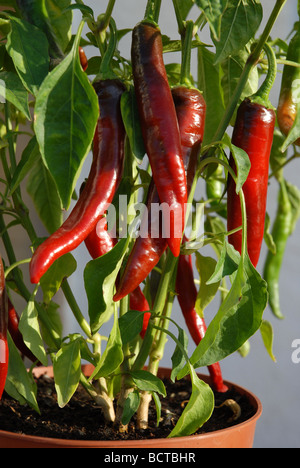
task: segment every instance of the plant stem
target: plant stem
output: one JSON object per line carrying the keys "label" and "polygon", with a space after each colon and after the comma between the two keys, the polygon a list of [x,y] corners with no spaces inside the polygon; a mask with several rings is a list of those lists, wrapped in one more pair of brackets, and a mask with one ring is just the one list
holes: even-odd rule
{"label": "plant stem", "polygon": [[156,23],[158,22],[161,5],[161,0],[148,0],[144,17],[144,19]]}
{"label": "plant stem", "polygon": [[76,320],[86,335],[92,340],[93,340],[93,335],[92,335],[90,327],[88,323],[84,317],[78,305],[70,286],[67,280],[65,279],[62,283],[61,288],[68,303]]}
{"label": "plant stem", "polygon": [[106,11],[104,15],[101,19],[101,21],[99,25],[98,30],[100,33],[106,30],[109,25],[113,9],[115,5],[116,0],[109,0],[109,2]]}
{"label": "plant stem", "polygon": [[244,89],[249,77],[250,73],[252,69],[257,63],[259,61],[260,55],[265,44],[268,39],[272,29],[283,7],[287,0],[277,0],[274,8],[272,12],[265,28],[253,52],[249,56],[238,83],[236,88],[232,96],[229,104],[222,120],[219,126],[213,139],[213,141],[220,141],[223,137],[230,122],[233,116],[241,95]]}
{"label": "plant stem", "polygon": [[153,326],[158,320],[154,315],[161,315],[164,309],[169,289],[169,285],[178,259],[174,257],[171,251],[168,251],[166,259],[160,281],[157,294],[155,300],[153,308],[154,314],[153,323],[151,318],[149,322],[145,336],[138,355],[132,367],[132,370],[138,370],[142,369],[149,355],[155,336],[156,332]]}
{"label": "plant stem", "polygon": [[181,15],[181,11],[180,6],[178,0],[173,0],[173,4],[177,21],[179,34],[182,36],[184,36],[185,30],[184,22]]}
{"label": "plant stem", "polygon": [[193,21],[187,21],[186,26],[182,35],[182,56],[181,73],[180,82],[184,85],[191,86],[190,76],[191,60],[191,47],[193,36],[194,25]]}
{"label": "plant stem", "polygon": [[[157,375],[159,367],[160,362],[164,354],[164,350],[167,340],[166,330],[167,330],[169,323],[168,317],[170,318],[172,311],[174,299],[175,296],[171,290],[168,295],[168,296],[163,315],[160,319],[160,326],[153,326],[153,328],[158,330],[155,337],[149,359],[148,371],[154,375]],[[149,406],[151,402],[152,398],[151,393],[145,391],[141,393],[141,400],[137,414],[137,422],[138,428],[143,430],[148,428],[148,422]]]}

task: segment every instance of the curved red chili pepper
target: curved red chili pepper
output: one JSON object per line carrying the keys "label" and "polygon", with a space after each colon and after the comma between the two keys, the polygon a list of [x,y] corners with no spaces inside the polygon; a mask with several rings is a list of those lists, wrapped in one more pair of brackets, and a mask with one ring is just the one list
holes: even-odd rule
{"label": "curved red chili pepper", "polygon": [[98,96],[99,106],[101,110],[94,137],[93,154],[93,163],[85,186],[75,206],[69,216],[60,228],[38,247],[33,256],[30,265],[30,275],[32,283],[38,283],[40,279],[57,258],[75,249],[88,235],[94,228],[99,220],[104,214],[112,200],[121,179],[123,168],[125,140],[125,130],[122,119],[120,107],[121,96],[125,90],[124,84],[118,80],[107,80],[94,83],[94,87]]}
{"label": "curved red chili pepper", "polygon": [[[120,280],[114,300],[117,301],[124,297],[142,283],[159,261],[162,255],[168,246],[167,241],[161,234],[161,219],[152,220],[153,210],[150,208],[155,204],[159,204],[160,200],[156,186],[153,181],[148,190],[147,207],[147,221],[148,231],[142,229],[144,235],[137,238],[131,252]],[[195,175],[199,151],[203,139],[205,120],[206,104],[202,95],[197,89],[179,86],[172,89],[172,95],[174,100],[180,133],[182,152],[184,167],[187,173],[187,186],[189,191]]]}
{"label": "curved red chili pepper", "polygon": [[4,268],[2,258],[0,258],[0,398],[1,400],[4,389],[8,370],[9,351],[8,346],[7,338],[8,320],[8,310],[7,295],[5,287],[5,283]]}
{"label": "curved red chili pepper", "polygon": [[[197,290],[194,283],[194,276],[193,272],[192,259],[191,255],[180,255],[178,263],[178,268],[176,282],[176,287],[177,297],[186,323],[190,333],[196,345],[198,345],[205,335],[207,329],[204,318],[201,318],[196,311],[195,307],[197,296]],[[224,385],[220,364],[216,363],[207,367],[211,376],[212,384],[216,391],[224,393],[229,389],[225,384]]]}
{"label": "curved red chili pepper", "polygon": [[[85,244],[92,258],[95,259],[109,252],[116,244],[117,240],[111,236],[107,229],[107,222],[104,216],[97,224],[95,229],[89,234],[85,240]],[[138,311],[143,312],[149,311],[150,309],[148,302],[145,297],[139,285],[130,293],[129,299],[130,303],[130,309]],[[143,339],[148,325],[148,323],[151,316],[151,312],[144,314],[144,318],[142,332],[141,330],[140,334]]]}
{"label": "curved red chili pepper", "polygon": [[[238,111],[232,139],[232,143],[243,150],[248,154],[251,164],[250,172],[246,182],[243,186],[243,191],[245,196],[248,230],[247,228],[248,246],[248,251],[251,262],[256,267],[259,260],[264,233],[269,171],[269,161],[273,138],[276,116],[274,111],[254,102],[249,99],[245,99],[240,106]],[[227,204],[228,212],[228,232],[242,226],[242,217],[240,199],[236,192],[236,186],[231,176],[228,176],[228,200]],[[229,242],[234,246],[237,251],[241,252],[242,242],[242,231],[240,230],[229,236]],[[231,167],[236,170],[234,161],[231,155],[230,162]]]}
{"label": "curved red chili pepper", "polygon": [[[19,317],[14,307],[9,298],[8,299],[8,330],[11,336],[13,341],[23,356],[27,357],[29,359],[33,362],[37,361],[37,359],[26,345],[24,342],[23,337],[19,329]],[[40,366],[40,363],[36,364]]]}
{"label": "curved red chili pepper", "polygon": [[182,158],[182,152],[175,108],[163,60],[161,32],[158,27],[149,23],[143,22],[134,27],[132,39],[132,63],[134,83],[142,129],[144,143],[151,167],[154,181],[158,192],[161,204],[166,203],[170,210],[170,216],[165,216],[164,223],[170,234],[166,240],[174,256],[178,256],[180,252],[180,245],[184,227],[185,217],[185,205],[187,201],[187,191],[186,178]]}

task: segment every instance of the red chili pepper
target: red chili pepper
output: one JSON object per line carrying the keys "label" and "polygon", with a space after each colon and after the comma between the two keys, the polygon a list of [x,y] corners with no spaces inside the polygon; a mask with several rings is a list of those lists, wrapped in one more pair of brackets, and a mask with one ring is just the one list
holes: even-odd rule
{"label": "red chili pepper", "polygon": [[[153,181],[148,190],[147,207],[147,221],[148,231],[137,238],[129,257],[115,295],[113,300],[117,301],[124,297],[142,283],[159,261],[162,255],[168,246],[167,241],[161,234],[161,219],[157,219],[154,226],[152,217],[153,209],[153,204],[159,204],[160,200],[156,186]],[[204,130],[206,106],[204,99],[201,93],[194,88],[189,88],[182,86],[172,89],[172,95],[174,100],[179,127],[184,167],[187,172],[187,186],[189,191],[194,178],[199,151],[203,138]]]}
{"label": "red chili pepper", "polygon": [[[245,100],[241,105],[238,111],[237,118],[232,139],[233,144],[247,152],[251,162],[251,167],[249,175],[243,187],[245,198],[247,214],[248,231],[247,235],[248,251],[251,262],[256,267],[259,260],[264,233],[268,185],[269,167],[269,161],[272,144],[276,118],[274,111],[258,104],[254,103],[249,100]],[[236,187],[233,180],[229,175],[228,186],[228,231],[238,228],[242,225],[242,216],[241,212],[240,199],[236,192]],[[242,231],[240,230],[229,236],[229,241],[240,253],[242,246]],[[230,164],[235,171],[235,163],[231,155]]]}
{"label": "red chili pepper", "polygon": [[184,227],[185,217],[185,205],[187,201],[187,191],[186,178],[183,164],[180,137],[174,104],[163,60],[161,31],[152,23],[142,22],[133,29],[132,44],[132,63],[134,83],[142,129],[144,143],[151,167],[154,181],[162,204],[166,203],[170,210],[170,216],[165,216],[164,223],[171,235],[167,236],[168,245],[176,258],[180,252],[180,245]]}
{"label": "red chili pepper", "polygon": [[[104,216],[97,224],[95,229],[91,232],[85,240],[85,244],[92,258],[95,259],[109,252],[116,244],[117,240],[111,236],[107,229],[107,224],[106,219]],[[138,311],[143,312],[149,311],[150,309],[148,302],[145,297],[139,285],[130,293],[129,299],[130,303],[130,309]],[[144,314],[144,318],[142,332],[141,330],[140,334],[143,339],[145,334],[151,314],[150,312]]]}
{"label": "red chili pepper", "polygon": [[57,258],[75,249],[88,235],[92,231],[111,203],[121,178],[123,170],[125,139],[125,132],[120,109],[120,98],[126,87],[118,80],[106,80],[94,83],[94,87],[97,94],[101,111],[94,137],[93,154],[93,163],[85,186],[74,208],[62,226],[37,248],[31,260],[30,269],[31,283],[38,283],[40,279]]}
{"label": "red chili pepper", "polygon": [[7,295],[5,285],[4,267],[1,257],[0,259],[0,398],[1,400],[4,389],[8,370],[9,352],[8,347],[7,337],[8,321],[8,310]]}
{"label": "red chili pepper", "polygon": [[23,356],[27,357],[33,362],[37,361],[37,359],[26,345],[24,342],[23,337],[19,329],[19,317],[14,307],[9,298],[8,299],[8,329],[13,341]]}
{"label": "red chili pepper", "polygon": [[86,70],[88,66],[88,61],[85,53],[83,48],[81,47],[79,47],[79,55],[80,61],[83,71],[87,71]]}
{"label": "red chili pepper", "polygon": [[[205,320],[199,316],[195,308],[197,296],[197,290],[195,286],[192,262],[192,258],[191,255],[180,255],[178,264],[178,268],[176,282],[176,288],[177,296],[184,318],[190,333],[196,345],[198,345],[205,335],[207,329],[206,327]],[[225,393],[229,388],[224,384],[220,364],[216,363],[207,367],[208,369],[212,380],[212,384],[217,392]]]}
{"label": "red chili pepper", "polygon": [[[247,180],[243,186],[247,215],[247,233],[248,253],[252,264],[256,267],[258,263],[264,234],[269,172],[269,162],[273,139],[276,118],[276,114],[269,101],[268,96],[276,75],[276,60],[273,51],[268,48],[269,68],[268,76],[259,91],[253,96],[244,100],[238,110],[237,116],[232,138],[232,143],[243,150],[248,154],[251,164],[251,168]],[[236,184],[229,174],[228,181],[228,200],[227,204],[228,212],[228,232],[242,226],[242,216],[240,199],[236,192]],[[240,230],[229,236],[229,241],[241,254],[242,244],[242,231]],[[231,167],[236,171],[234,160],[231,154],[230,161]]]}

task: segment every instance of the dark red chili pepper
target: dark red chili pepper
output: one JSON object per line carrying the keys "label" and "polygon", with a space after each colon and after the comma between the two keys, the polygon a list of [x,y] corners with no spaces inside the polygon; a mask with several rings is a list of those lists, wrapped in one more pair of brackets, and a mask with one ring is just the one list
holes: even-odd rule
{"label": "dark red chili pepper", "polygon": [[83,71],[87,71],[86,70],[88,66],[88,61],[85,53],[83,48],[81,47],[79,47],[79,55],[80,61]]}
{"label": "dark red chili pepper", "polygon": [[4,389],[8,370],[9,351],[8,346],[7,338],[8,320],[8,309],[7,294],[5,286],[4,266],[3,265],[2,258],[0,258],[0,398],[1,400]]}
{"label": "dark red chili pepper", "polygon": [[[265,81],[256,95],[243,101],[238,110],[237,116],[232,138],[232,143],[243,150],[248,154],[251,164],[251,168],[247,180],[243,186],[247,215],[247,231],[248,253],[252,264],[256,267],[258,263],[264,234],[269,171],[269,162],[273,139],[276,117],[275,113],[268,99],[269,93],[276,76],[276,60],[273,51],[268,47],[269,72]],[[228,217],[227,222],[229,231],[242,226],[242,216],[240,199],[236,192],[236,186],[230,174],[228,180],[228,194],[227,201]],[[240,253],[242,248],[242,231],[240,230],[229,236],[229,241]],[[234,160],[231,154],[230,161],[231,167],[236,170]]]}
{"label": "dark red chili pepper", "polygon": [[[277,112],[277,119],[281,132],[286,136],[290,133],[295,121],[297,113],[297,103],[299,102],[300,80],[300,71],[298,67],[289,65],[285,65],[283,71],[279,102]],[[300,30],[298,30],[290,42],[286,59],[291,62],[300,63]],[[300,146],[300,138],[293,143]]]}
{"label": "dark red chili pepper", "polygon": [[27,357],[29,359],[33,362],[37,361],[37,359],[26,345],[24,342],[23,337],[19,329],[19,317],[13,305],[8,298],[8,330],[11,336],[13,341],[23,356]]}
{"label": "dark red chili pepper", "polygon": [[[154,203],[159,206],[160,200],[156,186],[152,180],[148,191],[147,206],[147,223],[148,231],[137,238],[126,264],[126,266],[120,280],[114,300],[117,301],[124,297],[142,283],[159,261],[162,255],[168,246],[166,238],[161,234],[162,224],[161,218],[156,220],[154,225],[152,217]],[[172,94],[175,104],[180,133],[184,167],[187,172],[187,186],[189,191],[194,178],[199,151],[203,139],[205,118],[206,106],[203,96],[197,89],[178,86],[172,90]]]}
{"label": "dark red chili pepper", "polygon": [[187,191],[186,178],[183,164],[180,137],[174,104],[163,60],[161,31],[152,23],[142,22],[133,29],[132,44],[132,63],[134,83],[142,129],[143,139],[150,163],[154,180],[161,203],[165,203],[170,208],[170,216],[164,216],[164,223],[170,232],[167,241],[172,253],[177,257],[180,252],[180,245],[184,227],[185,217],[185,205],[187,201]]}
{"label": "dark red chili pepper", "polygon": [[57,258],[74,249],[83,241],[94,228],[107,209],[113,198],[120,181],[123,170],[125,139],[125,132],[120,109],[120,98],[126,87],[118,80],[105,80],[94,83],[94,87],[99,99],[100,115],[94,136],[93,155],[93,163],[85,186],[74,208],[62,226],[37,248],[32,258],[30,266],[30,274],[32,283],[38,283],[40,279]]}
{"label": "dark red chili pepper", "polygon": [[[95,229],[89,234],[85,240],[85,244],[92,258],[95,259],[109,252],[116,244],[117,240],[111,236],[107,229],[107,224],[106,219],[104,216],[97,224]],[[140,334],[143,339],[147,328],[151,313],[147,313],[150,309],[148,302],[145,297],[139,285],[130,293],[129,300],[130,309],[142,312],[145,312],[142,331],[141,330]]]}
{"label": "dark red chili pepper", "polygon": [[[192,261],[191,255],[180,255],[178,263],[178,268],[176,282],[176,287],[177,297],[186,323],[190,333],[196,345],[198,345],[205,335],[207,329],[204,318],[201,318],[196,311],[195,307],[197,296],[197,290],[195,286]],[[218,362],[208,367],[209,372],[212,380],[212,384],[216,391],[224,393],[228,390],[228,387],[224,384],[220,365]]]}

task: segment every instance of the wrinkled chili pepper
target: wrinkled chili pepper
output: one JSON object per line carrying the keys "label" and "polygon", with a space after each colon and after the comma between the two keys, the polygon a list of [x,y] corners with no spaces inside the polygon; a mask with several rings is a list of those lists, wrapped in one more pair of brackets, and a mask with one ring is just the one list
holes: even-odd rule
{"label": "wrinkled chili pepper", "polygon": [[185,205],[187,201],[187,190],[186,177],[182,159],[180,137],[174,104],[163,60],[162,47],[162,38],[160,30],[156,25],[145,21],[140,23],[134,28],[132,38],[132,64],[134,84],[145,147],[148,155],[154,181],[161,204],[166,204],[169,208],[171,216],[164,216],[164,223],[170,235],[166,236],[168,244],[173,254],[177,257],[180,252],[180,245],[184,227],[185,217]]}
{"label": "wrinkled chili pepper", "polygon": [[282,319],[284,318],[280,307],[279,282],[281,267],[288,240],[291,234],[293,221],[293,215],[292,206],[288,194],[285,180],[283,177],[280,181],[280,185],[278,207],[276,216],[272,230],[272,236],[276,249],[276,253],[268,252],[264,269],[264,278],[268,285],[269,299],[269,304],[272,311],[277,318]]}
{"label": "wrinkled chili pepper", "polygon": [[9,351],[8,346],[7,338],[8,322],[8,309],[7,294],[5,286],[4,266],[3,265],[2,258],[0,258],[0,398],[1,400],[4,389],[8,370]]}
{"label": "wrinkled chili pepper", "polygon": [[[247,215],[247,241],[248,253],[252,264],[256,267],[259,260],[264,233],[269,171],[269,162],[273,139],[276,118],[276,114],[269,100],[269,92],[273,85],[276,74],[276,61],[274,53],[271,48],[267,47],[269,62],[269,69],[267,77],[258,92],[250,98],[246,98],[239,107],[232,138],[232,143],[246,152],[251,162],[251,168],[247,179],[243,186]],[[236,192],[236,186],[233,179],[229,174],[228,179],[228,188],[227,205],[228,215],[227,220],[228,232],[242,226],[242,215],[239,195]],[[242,244],[242,229],[229,236],[229,241],[241,254]],[[236,171],[234,159],[231,154],[230,159],[230,166]]]}
{"label": "wrinkled chili pepper", "polygon": [[125,90],[124,84],[118,80],[102,80],[93,84],[98,97],[100,113],[94,137],[93,152],[93,161],[87,181],[74,208],[62,226],[38,247],[33,256],[30,265],[30,275],[32,283],[38,283],[40,279],[56,259],[78,247],[95,227],[98,221],[103,215],[112,201],[122,175],[124,159],[125,133],[120,107],[121,96]]}
{"label": "wrinkled chili pepper", "polygon": [[[117,240],[111,236],[107,229],[107,223],[105,218],[103,217],[97,224],[95,229],[89,234],[85,240],[85,244],[92,258],[95,259],[109,252],[116,244]],[[147,313],[150,309],[149,304],[141,289],[139,285],[130,293],[129,300],[130,309],[142,312],[147,312],[144,315],[143,327],[140,334],[143,339],[147,328],[151,313]]]}
{"label": "wrinkled chili pepper", "polygon": [[[299,101],[300,91],[300,69],[297,67],[289,65],[285,65],[283,71],[279,102],[277,112],[277,119],[281,132],[286,136],[290,133],[295,121],[297,113],[297,105]],[[292,39],[289,45],[286,60],[300,64],[300,30],[298,30]],[[300,137],[294,143],[300,147]]]}
{"label": "wrinkled chili pepper", "polygon": [[[158,206],[160,202],[158,191],[152,179],[148,192],[146,213],[147,219],[145,223],[148,229],[143,232],[143,220],[141,226],[142,236],[137,237],[120,280],[114,299],[116,302],[128,294],[141,284],[157,264],[168,246],[167,241],[161,232],[162,226],[162,220],[153,217],[154,205]],[[189,191],[195,175],[199,151],[203,138],[205,118],[206,106],[203,96],[197,89],[178,86],[172,90],[172,95],[174,100],[180,133],[182,152],[184,167],[187,172],[187,186]]]}
{"label": "wrinkled chili pepper", "polygon": [[[180,255],[178,263],[178,266],[176,282],[176,291],[178,300],[186,323],[190,333],[197,346],[204,337],[207,330],[205,320],[199,316],[195,308],[197,296],[197,290],[195,286],[192,261],[191,255]],[[223,380],[220,364],[216,363],[207,367],[209,371],[214,389],[218,392],[225,393],[228,389]]]}
{"label": "wrinkled chili pepper", "polygon": [[[23,356],[28,358],[33,362],[37,361],[37,359],[26,345],[24,342],[23,337],[19,329],[19,317],[14,307],[9,298],[8,299],[8,330],[11,336],[13,341]],[[40,363],[37,364],[40,365]]]}

